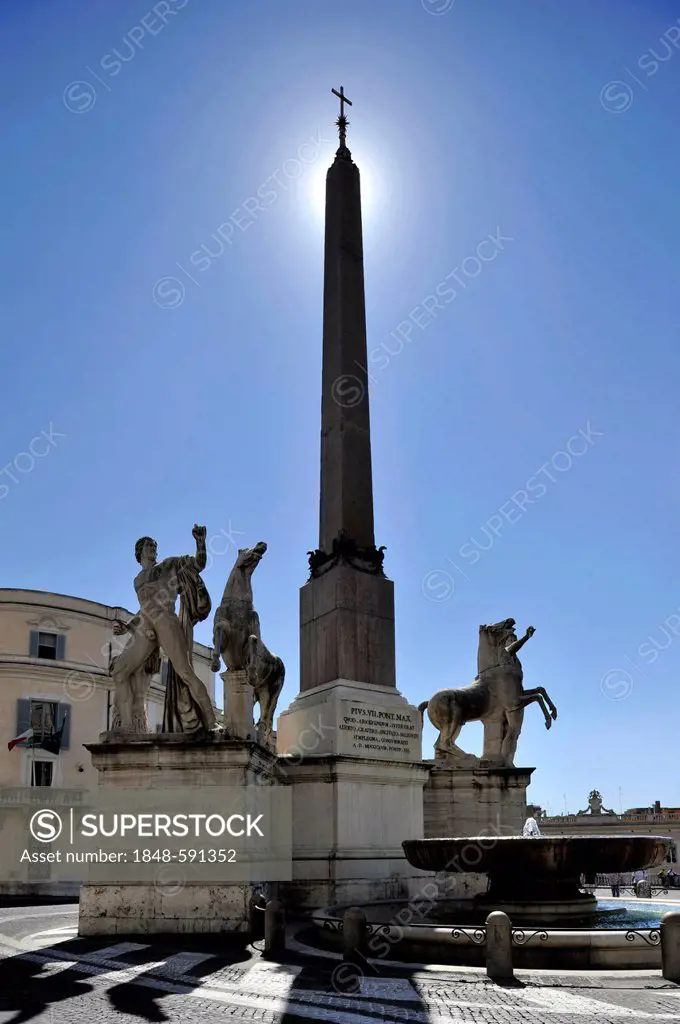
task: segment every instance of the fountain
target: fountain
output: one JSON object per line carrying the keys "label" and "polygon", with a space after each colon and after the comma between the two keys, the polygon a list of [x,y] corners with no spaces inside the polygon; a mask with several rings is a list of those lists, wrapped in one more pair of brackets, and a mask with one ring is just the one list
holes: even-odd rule
{"label": "fountain", "polygon": [[[413,867],[432,872],[485,874],[488,878],[487,891],[474,898],[472,911],[480,919],[493,910],[504,910],[514,922],[541,925],[588,921],[593,917],[597,902],[593,894],[581,891],[580,878],[602,873],[627,872],[659,866],[671,852],[672,840],[658,836],[634,835],[542,836],[535,818],[526,819],[521,835],[456,836],[409,839],[402,843],[406,858]],[[522,725],[524,707],[536,702],[541,707],[548,730],[557,718],[556,708],[544,688],[523,689],[523,669],[517,654],[536,633],[531,625],[519,639],[514,618],[509,618],[493,624],[479,626],[478,677],[467,687],[441,691],[421,705],[440,732],[434,747],[441,762],[450,764],[449,772],[455,775],[463,758],[470,758],[454,742],[466,722],[481,719],[484,726],[484,759],[509,775],[516,772],[514,758]],[[452,832],[460,826],[454,820]]]}
{"label": "fountain", "polygon": [[[538,925],[588,922],[596,911],[597,901],[593,895],[579,890],[580,875],[590,876],[599,873],[629,872],[661,865],[670,852],[673,841],[664,837],[640,835],[603,836],[561,836],[545,837],[535,834],[516,836],[416,839],[404,841],[402,845],[407,859],[412,866],[431,872],[474,872],[487,874],[489,879],[488,891],[473,900],[473,910],[481,919],[494,909],[507,912],[514,923]],[[469,854],[470,848],[475,850],[474,867]]]}
{"label": "fountain", "polygon": [[[644,900],[597,901],[593,894],[579,889],[579,876],[635,871],[660,865],[672,848],[671,838],[640,835],[542,837],[535,821],[524,826],[523,835],[416,839],[403,841],[405,857],[412,866],[433,874],[424,879],[418,896],[410,901],[382,902],[364,906],[368,922],[368,955],[381,960],[401,960],[481,966],[485,963],[486,919],[491,911],[501,910],[508,914],[512,925],[513,961],[518,967],[587,969],[598,968],[639,969],[658,968],[661,962],[659,919],[669,906]],[[488,875],[487,891],[471,899],[442,898],[442,875],[467,872]],[[333,906],[311,915],[323,945],[337,941],[347,906]]]}

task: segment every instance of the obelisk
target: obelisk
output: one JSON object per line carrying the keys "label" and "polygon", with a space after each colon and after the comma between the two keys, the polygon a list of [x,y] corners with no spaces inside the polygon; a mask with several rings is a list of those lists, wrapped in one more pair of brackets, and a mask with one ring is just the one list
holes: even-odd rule
{"label": "obelisk", "polygon": [[383,576],[383,551],[375,548],[364,279],[360,175],[345,141],[348,123],[343,107],[348,101],[342,88],[334,93],[340,100],[340,115],[337,120],[340,144],[326,178],[321,427],[320,524],[318,549],[310,554],[310,580],[301,590],[301,692],[338,680],[346,680],[386,687],[395,687],[394,597],[392,583]]}
{"label": "obelisk", "polygon": [[414,894],[423,884],[403,858],[402,839],[423,836],[423,787],[430,770],[422,764],[420,714],[395,687],[394,584],[383,573],[383,550],[375,547],[364,284],[360,176],[346,143],[345,95],[340,89],[339,147],[327,174],[324,271],[319,547],[309,555],[310,578],[300,591],[300,692],[277,721],[277,746],[281,767],[293,792],[293,881],[284,891],[291,904],[302,907],[369,902],[390,897],[395,879],[404,893]]}
{"label": "obelisk", "polygon": [[330,554],[339,538],[346,537],[365,550],[374,550],[374,525],[364,281],[360,173],[346,145],[347,120],[344,114],[344,103],[351,103],[340,90],[341,113],[337,123],[340,131],[340,145],[326,179],[324,280],[320,511],[319,551]]}

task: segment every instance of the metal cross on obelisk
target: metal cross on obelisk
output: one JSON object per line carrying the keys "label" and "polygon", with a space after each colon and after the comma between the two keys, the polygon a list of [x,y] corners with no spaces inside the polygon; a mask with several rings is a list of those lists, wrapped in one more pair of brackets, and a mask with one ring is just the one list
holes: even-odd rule
{"label": "metal cross on obelisk", "polygon": [[340,114],[336,122],[339,130],[340,142],[341,149],[346,149],[346,130],[349,123],[344,112],[344,107],[345,103],[352,107],[352,102],[344,95],[344,88],[342,85],[339,92],[334,88],[330,91],[340,99]]}

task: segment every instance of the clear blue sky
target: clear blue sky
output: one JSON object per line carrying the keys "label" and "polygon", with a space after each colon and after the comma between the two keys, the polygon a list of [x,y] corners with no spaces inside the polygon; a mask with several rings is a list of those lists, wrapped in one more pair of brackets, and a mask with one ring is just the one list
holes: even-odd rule
{"label": "clear blue sky", "polygon": [[[523,653],[526,686],[545,685],[561,712],[550,734],[537,707],[528,708],[517,763],[537,767],[529,797],[556,812],[583,807],[592,786],[615,808],[661,802],[679,806],[680,656],[678,246],[678,5],[670,2],[505,0],[364,0],[237,3],[205,0],[103,3],[4,0],[0,12],[3,90],[3,368],[0,496],[2,585],[58,591],[134,608],[134,540],[151,532],[162,556],[192,550],[192,523],[205,523],[217,552],[229,530],[239,546],[265,539],[271,546],[253,581],[265,640],[288,664],[281,709],[296,695],[298,666],[298,590],[307,576],[306,550],[317,546],[323,233],[317,198],[334,148],[335,85],[353,99],[349,142],[366,184],[365,249],[377,531],[396,590],[398,687],[414,703],[475,676],[478,624],[511,616],[538,631]],[[234,546],[213,559],[205,580],[217,603],[233,560]],[[595,434],[583,455],[556,455],[587,423]],[[499,229],[506,240],[494,259],[475,261],[479,243]],[[49,425],[58,433],[46,455],[21,456]],[[481,730],[469,725],[460,744],[477,751]],[[434,293],[443,301],[428,322],[421,303]],[[534,499],[519,512],[511,497],[524,488]],[[210,237],[225,223],[228,245]],[[398,325],[412,316],[409,343]]]}

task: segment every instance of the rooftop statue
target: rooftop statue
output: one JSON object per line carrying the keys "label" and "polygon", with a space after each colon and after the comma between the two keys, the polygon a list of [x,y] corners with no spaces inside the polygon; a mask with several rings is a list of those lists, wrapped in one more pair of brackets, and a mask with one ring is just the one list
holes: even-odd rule
{"label": "rooftop statue", "polygon": [[608,815],[614,815],[617,813],[613,810],[604,808],[602,798],[600,792],[596,790],[592,790],[589,795],[588,802],[588,808],[584,810],[579,810],[578,815],[584,815],[588,814],[593,815],[599,815],[603,814]]}

